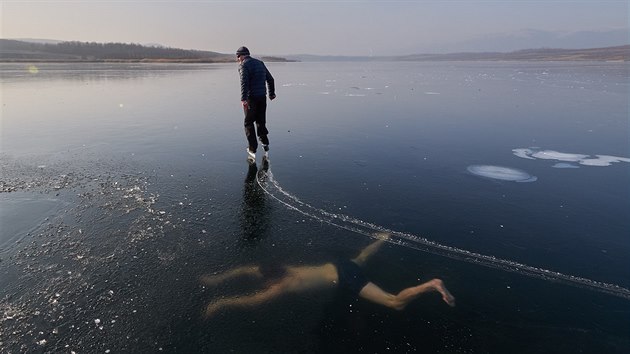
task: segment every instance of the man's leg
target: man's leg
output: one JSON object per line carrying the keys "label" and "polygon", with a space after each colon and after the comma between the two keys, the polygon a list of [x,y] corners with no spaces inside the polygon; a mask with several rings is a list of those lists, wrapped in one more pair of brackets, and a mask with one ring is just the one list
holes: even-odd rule
{"label": "man's leg", "polygon": [[252,100],[250,100],[249,109],[246,111],[244,121],[244,127],[245,133],[248,143],[248,147],[251,152],[256,152],[258,143],[257,143],[255,127],[254,124],[256,120],[255,108],[252,104]]}
{"label": "man's leg", "polygon": [[235,277],[244,276],[253,276],[257,278],[262,278],[263,274],[261,272],[259,266],[242,266],[244,267],[239,267],[220,274],[204,275],[200,277],[200,281],[205,285],[210,286],[214,286],[222,282]]}
{"label": "man's leg", "polygon": [[256,125],[256,131],[260,141],[264,146],[269,146],[268,133],[269,133],[266,127],[266,97],[261,98],[254,98],[254,108],[256,117],[255,121]]}
{"label": "man's leg", "polygon": [[247,307],[256,306],[269,301],[285,293],[288,289],[288,285],[291,281],[290,277],[286,277],[274,283],[263,291],[251,295],[239,296],[227,298],[222,298],[207,305],[204,315],[206,318],[210,317],[220,310],[231,307]]}
{"label": "man's leg", "polygon": [[402,310],[412,301],[424,293],[436,291],[440,293],[444,302],[451,306],[455,306],[455,299],[440,279],[434,279],[432,280],[417,286],[405,289],[396,295],[391,294],[383,290],[375,284],[371,282],[361,289],[359,296],[375,303],[379,304],[398,310]]}

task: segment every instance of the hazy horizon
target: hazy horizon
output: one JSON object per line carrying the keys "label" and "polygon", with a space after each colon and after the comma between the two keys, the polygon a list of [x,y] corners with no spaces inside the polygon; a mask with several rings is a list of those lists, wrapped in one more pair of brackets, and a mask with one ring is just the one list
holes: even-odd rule
{"label": "hazy horizon", "polygon": [[504,52],[522,49],[550,47],[567,49],[604,47],[628,44],[628,1],[526,1],[387,1],[260,1],[137,1],[133,2],[71,1],[9,1],[1,3],[2,32],[0,37],[10,39],[50,39],[67,41],[157,44],[169,47],[231,53],[242,44],[248,46],[254,55],[292,55],[301,54],[357,56],[370,56],[493,51]]}

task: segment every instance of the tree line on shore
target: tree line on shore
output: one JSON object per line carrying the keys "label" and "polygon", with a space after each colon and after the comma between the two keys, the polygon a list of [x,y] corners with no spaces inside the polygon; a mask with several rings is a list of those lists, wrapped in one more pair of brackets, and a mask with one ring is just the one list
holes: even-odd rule
{"label": "tree line on shore", "polygon": [[0,39],[0,59],[41,59],[94,60],[134,60],[155,59],[178,60],[202,60],[223,61],[232,60],[232,56],[215,52],[195,50],[190,50],[156,46],[147,46],[130,43],[104,43],[71,41],[52,44],[48,43],[38,43]]}

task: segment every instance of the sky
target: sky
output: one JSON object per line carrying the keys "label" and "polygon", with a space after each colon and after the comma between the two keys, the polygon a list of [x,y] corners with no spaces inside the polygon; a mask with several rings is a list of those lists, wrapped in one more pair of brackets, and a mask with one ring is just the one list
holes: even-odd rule
{"label": "sky", "polygon": [[505,51],[541,47],[584,48],[628,44],[629,18],[629,0],[503,0],[379,1],[375,0],[305,1],[261,0],[257,1],[165,0],[65,0],[32,1],[26,0],[0,0],[1,38],[28,38],[101,42],[115,42],[164,45],[171,47],[233,53],[242,45],[248,46],[253,54],[278,55],[289,54],[348,55],[395,55],[468,51]]}

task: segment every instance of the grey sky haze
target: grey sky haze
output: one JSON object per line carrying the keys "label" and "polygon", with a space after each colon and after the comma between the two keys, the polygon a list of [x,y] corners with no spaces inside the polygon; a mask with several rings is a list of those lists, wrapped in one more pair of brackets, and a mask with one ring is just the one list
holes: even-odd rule
{"label": "grey sky haze", "polygon": [[[1,0],[1,38],[35,38],[99,42],[156,43],[173,47],[233,53],[240,45],[248,45],[253,53],[274,54],[382,55],[482,50],[512,50],[549,45],[541,39],[531,41],[534,32],[538,37],[553,36],[560,40],[576,32],[597,33],[606,38],[608,31],[616,30],[616,39],[601,39],[601,46],[628,44],[628,0],[552,0],[388,1],[206,1],[133,1],[109,0],[57,1]],[[583,47],[596,46],[598,40],[591,36],[591,42],[583,42]],[[580,39],[574,39],[570,47],[581,46]]]}

